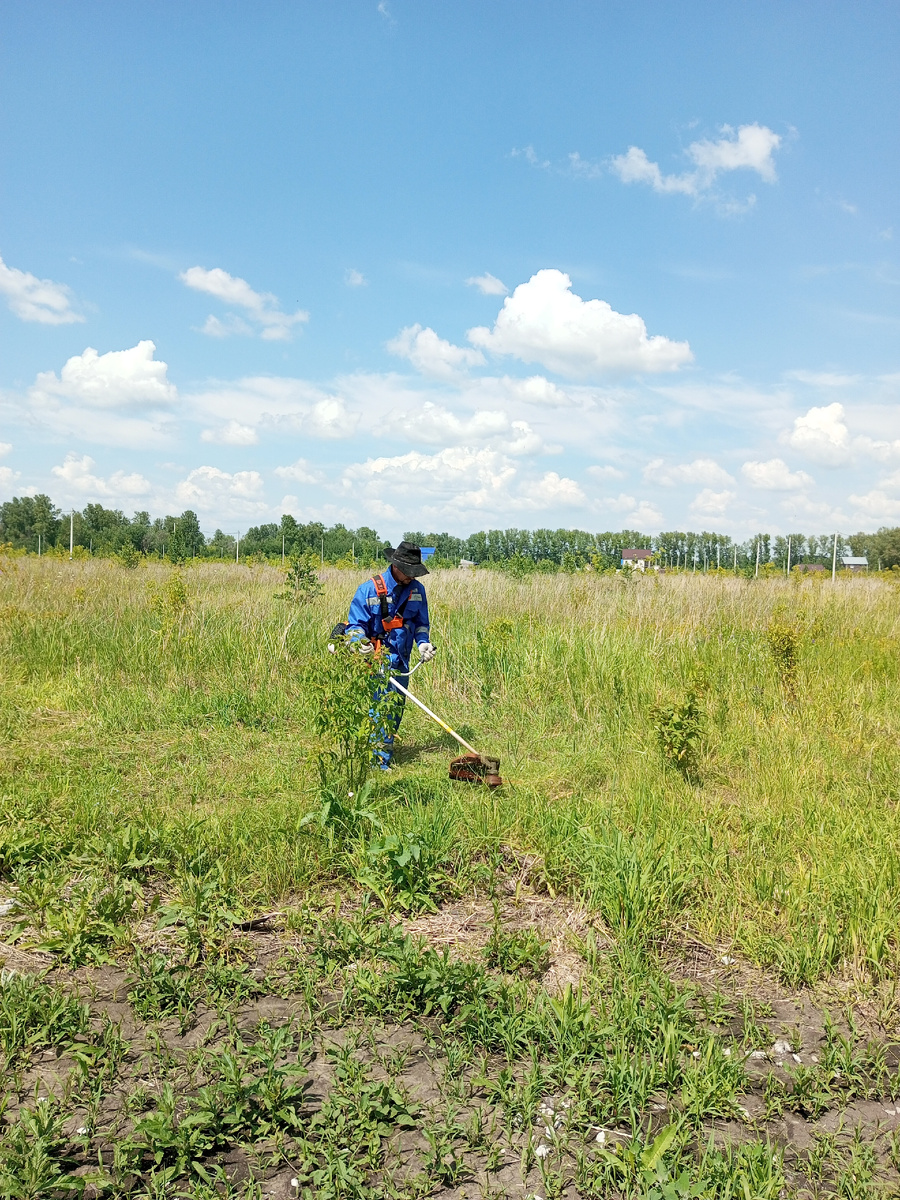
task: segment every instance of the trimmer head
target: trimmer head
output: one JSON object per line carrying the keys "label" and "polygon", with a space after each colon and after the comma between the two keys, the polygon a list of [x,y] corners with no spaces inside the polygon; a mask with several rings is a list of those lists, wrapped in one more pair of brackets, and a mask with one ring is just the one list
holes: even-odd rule
{"label": "trimmer head", "polygon": [[483,784],[491,788],[502,786],[502,780],[499,773],[499,759],[477,754],[467,754],[451,760],[449,772],[449,779],[477,784]]}

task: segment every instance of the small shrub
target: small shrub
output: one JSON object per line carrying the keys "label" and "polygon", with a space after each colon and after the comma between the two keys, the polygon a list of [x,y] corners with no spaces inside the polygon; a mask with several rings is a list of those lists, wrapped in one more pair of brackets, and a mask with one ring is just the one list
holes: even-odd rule
{"label": "small shrub", "polygon": [[118,564],[127,569],[134,569],[140,566],[145,561],[145,557],[139,552],[131,542],[126,542],[114,557]]}
{"label": "small shrub", "polygon": [[[373,711],[373,696],[380,678],[378,665],[358,654],[346,640],[336,637],[334,653],[326,655],[309,674],[309,686],[316,700],[315,728],[322,746],[317,757],[322,789],[332,785],[342,788],[344,793],[358,793],[365,783],[370,767],[373,740],[376,732]],[[391,701],[391,696],[386,695],[379,702],[382,719]]]}
{"label": "small shrub", "polygon": [[323,592],[314,558],[309,555],[291,557],[289,567],[285,575],[284,590],[275,595],[275,599],[285,600],[298,605],[309,604]]}
{"label": "small shrub", "polygon": [[149,584],[150,596],[150,607],[159,620],[158,636],[163,643],[167,643],[173,638],[183,633],[185,624],[190,617],[191,607],[184,579],[179,570],[173,570],[161,589]]}
{"label": "small shrub", "polygon": [[779,617],[774,617],[766,630],[766,641],[781,683],[786,693],[791,696],[796,695],[796,669],[800,643],[800,633],[796,627]]}
{"label": "small shrub", "polygon": [[655,706],[650,711],[651,721],[666,761],[683,775],[685,779],[692,780],[697,779],[704,724],[704,718],[699,691],[692,688],[687,693],[684,699],[669,705]]}
{"label": "small shrub", "polygon": [[513,578],[519,580],[530,577],[536,571],[536,565],[533,559],[521,554],[516,554],[502,561],[500,565],[501,571]]}

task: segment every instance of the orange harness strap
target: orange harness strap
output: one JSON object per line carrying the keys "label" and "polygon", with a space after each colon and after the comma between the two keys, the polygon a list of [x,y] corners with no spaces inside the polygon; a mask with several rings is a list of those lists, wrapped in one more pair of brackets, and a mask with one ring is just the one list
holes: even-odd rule
{"label": "orange harness strap", "polygon": [[[382,575],[377,575],[372,579],[380,602],[380,613],[383,635],[403,627],[404,620],[402,613],[388,618],[388,590]],[[380,652],[384,636],[373,638],[376,654]]]}

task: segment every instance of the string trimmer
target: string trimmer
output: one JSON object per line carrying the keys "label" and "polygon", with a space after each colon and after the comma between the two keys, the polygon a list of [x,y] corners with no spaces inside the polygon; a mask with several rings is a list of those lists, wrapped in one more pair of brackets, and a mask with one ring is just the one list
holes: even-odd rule
{"label": "string trimmer", "polygon": [[[395,678],[391,677],[390,683],[415,704],[466,749],[471,753],[451,760],[449,775],[452,780],[481,784],[494,788],[501,786],[502,782],[499,772],[499,758],[483,755],[472,746]],[[413,673],[424,663],[419,663],[409,674]]]}

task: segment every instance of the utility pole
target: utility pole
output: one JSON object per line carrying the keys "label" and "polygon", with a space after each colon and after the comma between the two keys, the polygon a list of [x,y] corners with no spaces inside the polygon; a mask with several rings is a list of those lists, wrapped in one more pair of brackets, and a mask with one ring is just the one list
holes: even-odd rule
{"label": "utility pole", "polygon": [[283,533],[282,542],[282,568],[285,564],[285,536]]}
{"label": "utility pole", "polygon": [[756,542],[756,555],[755,578],[758,578],[759,571],[760,551],[760,539],[758,534]]}
{"label": "utility pole", "polygon": [[70,562],[73,558],[74,538],[74,510],[70,510]]}
{"label": "utility pole", "polygon": [[836,557],[838,534],[835,532],[833,546],[832,569],[832,582],[835,582],[836,576]]}
{"label": "utility pole", "polygon": [[736,575],[737,569],[737,545],[735,542],[734,547],[734,559],[733,570]]}
{"label": "utility pole", "polygon": [[239,564],[239,553],[240,535],[241,537],[239,530],[236,536],[236,564]]}
{"label": "utility pole", "polygon": [[789,535],[787,546],[787,555],[786,576],[790,577],[789,576],[790,572],[791,556],[791,536]]}

